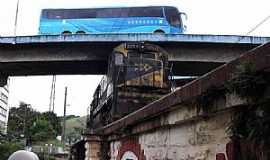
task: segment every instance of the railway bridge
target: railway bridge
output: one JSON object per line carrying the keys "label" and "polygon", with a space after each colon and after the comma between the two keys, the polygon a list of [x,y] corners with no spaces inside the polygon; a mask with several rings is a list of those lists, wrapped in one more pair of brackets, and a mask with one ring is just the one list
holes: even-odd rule
{"label": "railway bridge", "polygon": [[222,65],[203,75],[155,101],[144,106],[140,109],[128,115],[105,126],[86,131],[84,135],[85,160],[99,160],[103,159],[120,160],[126,160],[130,159],[137,160],[211,160],[238,160],[255,159],[262,160],[270,158],[269,146],[267,138],[269,133],[270,77],[270,42],[263,45],[245,52],[240,56]]}

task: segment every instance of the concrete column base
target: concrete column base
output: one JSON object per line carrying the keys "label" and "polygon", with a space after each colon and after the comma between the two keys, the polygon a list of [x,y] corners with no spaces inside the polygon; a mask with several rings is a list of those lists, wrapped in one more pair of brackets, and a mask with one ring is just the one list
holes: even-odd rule
{"label": "concrete column base", "polygon": [[85,155],[85,160],[102,160],[102,155],[101,151],[102,147],[101,149],[102,140],[101,136],[93,134],[87,134],[89,135],[84,135],[84,138],[86,142],[85,145],[85,150],[86,148]]}

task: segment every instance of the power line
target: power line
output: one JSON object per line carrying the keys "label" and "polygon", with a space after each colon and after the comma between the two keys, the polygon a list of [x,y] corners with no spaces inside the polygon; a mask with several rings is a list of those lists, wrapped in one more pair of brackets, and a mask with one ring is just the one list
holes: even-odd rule
{"label": "power line", "polygon": [[259,23],[253,27],[250,31],[245,34],[245,36],[247,36],[254,31],[264,23],[270,18],[270,15],[269,15],[265,18]]}
{"label": "power line", "polygon": [[266,22],[270,17],[270,15],[269,15],[261,21],[256,25],[249,30],[246,34],[243,34],[245,35],[236,42],[236,43],[240,42],[244,37],[245,36],[251,35],[249,34],[252,33],[254,31]]}
{"label": "power line", "polygon": [[[236,42],[235,40],[235,43],[239,43],[241,40],[245,38],[245,36],[247,36],[254,31],[259,27],[265,23],[270,17],[270,15],[269,15],[261,21],[251,29],[244,35],[240,37]],[[226,57],[222,57],[224,58],[228,58],[230,56],[224,56]],[[215,60],[219,58],[218,56],[217,58],[213,59]]]}

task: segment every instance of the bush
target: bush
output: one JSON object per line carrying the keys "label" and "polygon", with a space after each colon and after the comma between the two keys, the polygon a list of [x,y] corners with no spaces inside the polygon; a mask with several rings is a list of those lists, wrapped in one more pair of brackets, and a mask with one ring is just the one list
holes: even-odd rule
{"label": "bush", "polygon": [[13,142],[3,142],[5,143],[1,143],[0,146],[0,157],[1,157],[0,159],[7,160],[11,154],[15,152],[16,151],[23,149],[23,145],[19,143]]}

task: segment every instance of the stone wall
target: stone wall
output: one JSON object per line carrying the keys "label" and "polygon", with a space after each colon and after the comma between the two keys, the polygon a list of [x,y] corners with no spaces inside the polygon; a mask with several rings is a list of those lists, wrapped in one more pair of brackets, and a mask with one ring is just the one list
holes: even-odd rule
{"label": "stone wall", "polygon": [[226,131],[232,116],[232,111],[228,110],[222,111],[207,117],[201,118],[192,118],[200,115],[196,111],[196,107],[188,106],[183,106],[178,109],[166,114],[161,115],[159,118],[162,123],[167,125],[147,132],[143,132],[138,134],[126,136],[126,137],[111,141],[110,148],[111,160],[121,160],[121,159],[125,153],[131,152],[135,154],[138,160],[148,159],[149,160],[213,160],[221,155],[226,157],[226,145],[230,140],[227,132]]}

